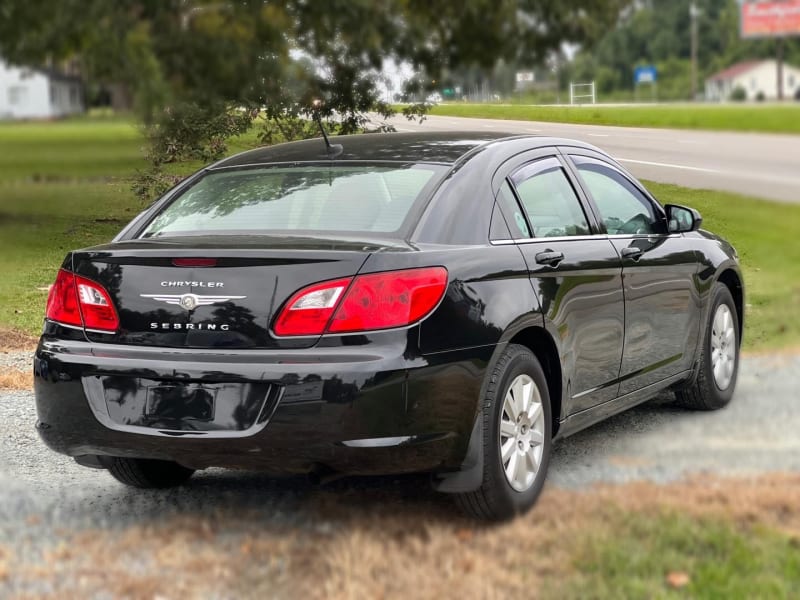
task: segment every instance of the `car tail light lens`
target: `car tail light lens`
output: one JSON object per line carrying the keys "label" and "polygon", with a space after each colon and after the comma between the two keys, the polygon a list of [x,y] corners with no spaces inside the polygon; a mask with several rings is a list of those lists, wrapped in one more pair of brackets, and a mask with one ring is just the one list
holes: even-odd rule
{"label": "car tail light lens", "polygon": [[82,327],[83,323],[78,305],[78,300],[77,291],[74,274],[62,269],[58,272],[56,280],[50,290],[46,307],[46,318],[53,321],[68,325]]}
{"label": "car tail light lens", "polygon": [[363,331],[405,326],[420,320],[432,311],[443,296],[447,283],[447,271],[442,267],[433,267],[400,271],[369,274],[357,276],[337,310],[327,330],[335,333]]}
{"label": "car tail light lens", "polygon": [[352,281],[352,277],[313,285],[303,289],[292,296],[275,322],[274,330],[277,335],[284,336],[317,335],[324,333],[327,324],[333,315],[337,305],[343,294]]}
{"label": "car tail light lens", "polygon": [[317,284],[301,290],[290,299],[276,321],[274,329],[276,334],[284,336],[303,335],[320,335],[324,333],[350,333],[407,326],[424,318],[437,306],[447,287],[448,274],[444,267],[423,268],[366,274],[350,278]]}
{"label": "car tail light lens", "polygon": [[75,326],[82,326],[88,329],[113,332],[119,328],[119,318],[107,292],[100,284],[62,269],[58,273],[56,281],[51,289],[46,308],[46,318],[64,324]]}

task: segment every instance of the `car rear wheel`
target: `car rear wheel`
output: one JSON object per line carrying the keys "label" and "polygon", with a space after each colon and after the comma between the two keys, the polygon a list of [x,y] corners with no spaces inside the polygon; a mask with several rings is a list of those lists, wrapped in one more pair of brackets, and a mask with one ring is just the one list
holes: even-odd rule
{"label": "car rear wheel", "polygon": [[165,488],[177,486],[187,481],[193,475],[194,470],[170,461],[116,457],[112,457],[109,462],[107,469],[113,477],[122,483],[136,488]]}
{"label": "car rear wheel", "polygon": [[528,348],[512,344],[507,347],[490,376],[481,416],[483,420],[483,456],[484,468],[481,486],[475,491],[456,495],[457,502],[464,512],[472,517],[489,520],[506,520],[529,509],[534,504],[542,490],[549,462],[551,443],[551,414],[549,394],[544,373],[537,359]]}
{"label": "car rear wheel", "polygon": [[721,283],[717,283],[714,290],[709,322],[705,334],[695,380],[686,388],[676,391],[677,402],[682,406],[696,410],[715,410],[726,406],[732,398],[738,373],[740,332],[736,307],[729,289]]}

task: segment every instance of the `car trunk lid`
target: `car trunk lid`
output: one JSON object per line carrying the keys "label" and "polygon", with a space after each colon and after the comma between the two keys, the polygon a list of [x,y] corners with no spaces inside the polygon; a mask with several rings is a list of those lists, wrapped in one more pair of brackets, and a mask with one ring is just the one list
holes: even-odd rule
{"label": "car trunk lid", "polygon": [[188,236],[112,243],[73,253],[72,262],[75,273],[103,285],[118,312],[120,329],[114,334],[86,330],[87,338],[96,342],[172,347],[217,348],[301,348],[313,345],[318,337],[280,338],[270,332],[273,319],[292,293],[305,286],[322,281],[355,275],[372,252],[411,251],[411,247],[400,241],[270,236]]}

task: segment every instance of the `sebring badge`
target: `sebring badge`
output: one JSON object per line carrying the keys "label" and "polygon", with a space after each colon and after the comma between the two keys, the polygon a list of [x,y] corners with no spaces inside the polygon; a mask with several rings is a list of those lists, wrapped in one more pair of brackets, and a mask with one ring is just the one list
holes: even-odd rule
{"label": "sebring badge", "polygon": [[146,298],[165,303],[179,306],[188,311],[192,310],[199,306],[204,306],[226,302],[232,300],[244,299],[247,296],[224,295],[198,295],[190,293],[178,294],[173,295],[165,294],[140,294],[141,297]]}

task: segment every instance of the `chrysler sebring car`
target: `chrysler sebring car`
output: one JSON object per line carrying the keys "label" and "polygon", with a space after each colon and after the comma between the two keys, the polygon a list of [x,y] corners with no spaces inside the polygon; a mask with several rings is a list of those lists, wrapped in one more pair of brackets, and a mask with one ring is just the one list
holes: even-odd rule
{"label": "chrysler sebring car", "polygon": [[388,134],[337,137],[335,146],[316,139],[261,148],[224,159],[187,178],[132,221],[110,243],[68,253],[50,292],[34,365],[39,434],[49,447],[138,488],[183,485],[196,470],[212,467],[255,469],[277,476],[308,474],[314,477],[427,472],[437,490],[454,494],[462,508],[475,517],[504,520],[532,506],[543,487],[553,442],[670,389],[688,408],[708,410],[726,406],[735,390],[745,295],[736,251],[726,241],[700,228],[701,217],[693,208],[661,204],[613,159],[595,147],[567,139],[475,133]]}

